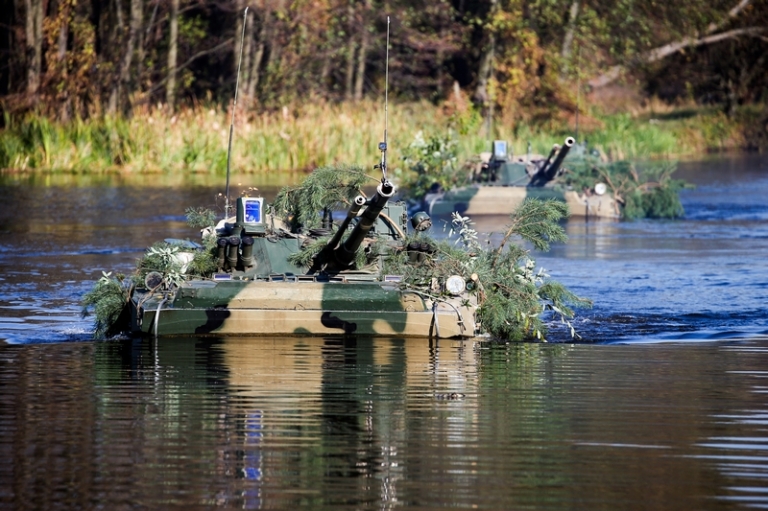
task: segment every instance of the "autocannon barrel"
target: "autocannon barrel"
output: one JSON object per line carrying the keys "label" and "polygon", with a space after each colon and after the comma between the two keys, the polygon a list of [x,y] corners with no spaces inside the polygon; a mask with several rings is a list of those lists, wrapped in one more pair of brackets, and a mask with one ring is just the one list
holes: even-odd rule
{"label": "autocannon barrel", "polygon": [[336,264],[342,268],[349,266],[354,259],[357,251],[360,247],[365,237],[372,227],[389,199],[395,194],[395,187],[390,181],[386,180],[379,184],[375,194],[368,203],[366,208],[360,216],[357,224],[353,229],[348,238],[334,250]]}
{"label": "autocannon barrel", "polygon": [[531,180],[531,186],[542,186],[556,177],[558,171],[570,149],[575,143],[575,139],[572,137],[567,137],[564,142],[563,146],[559,150],[554,160],[550,163],[553,154],[551,153],[545,164]]}
{"label": "autocannon barrel", "polygon": [[555,178],[559,169],[568,153],[570,149],[575,143],[575,139],[572,137],[567,137],[564,142],[564,143],[550,167],[546,169],[546,177],[548,181]]}
{"label": "autocannon barrel", "polygon": [[337,246],[341,238],[346,231],[350,223],[357,215],[359,211],[366,202],[365,198],[361,195],[355,196],[355,198],[349,208],[346,216],[339,228],[327,246],[333,249]]}

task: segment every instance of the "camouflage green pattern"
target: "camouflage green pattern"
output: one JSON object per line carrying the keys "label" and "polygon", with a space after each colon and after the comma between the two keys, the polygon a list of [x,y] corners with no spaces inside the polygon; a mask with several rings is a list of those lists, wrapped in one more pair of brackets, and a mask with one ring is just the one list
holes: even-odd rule
{"label": "camouflage green pattern", "polygon": [[620,204],[609,194],[580,194],[572,190],[564,191],[556,187],[505,186],[475,184],[470,186],[451,190],[443,194],[426,198],[424,202],[425,209],[430,215],[437,216],[449,215],[453,211],[468,215],[507,215],[513,212],[526,198],[551,199],[567,202],[572,216],[617,219],[621,217]]}
{"label": "camouflage green pattern", "polygon": [[477,329],[474,319],[476,302],[468,296],[448,299],[434,299],[417,292],[397,289],[396,283],[374,281],[358,283],[342,277],[322,283],[308,276],[301,277],[280,275],[272,277],[279,280],[233,281],[193,281],[181,284],[170,299],[165,295],[136,292],[132,299],[133,331],[162,336],[191,334],[262,335],[330,335],[334,334],[399,335],[422,337],[472,337]]}

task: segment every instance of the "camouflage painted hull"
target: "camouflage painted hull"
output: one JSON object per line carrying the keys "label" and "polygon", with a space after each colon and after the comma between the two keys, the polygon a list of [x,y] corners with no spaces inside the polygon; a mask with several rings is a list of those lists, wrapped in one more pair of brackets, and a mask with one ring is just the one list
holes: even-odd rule
{"label": "camouflage painted hull", "polygon": [[416,292],[401,290],[389,282],[340,280],[320,283],[311,277],[291,277],[283,280],[219,281],[195,280],[184,283],[170,296],[137,291],[132,298],[132,331],[158,336],[200,334],[233,335],[396,335],[445,338],[474,336],[477,328],[474,321],[474,306],[459,298],[434,302],[428,297]]}
{"label": "camouflage painted hull", "polygon": [[570,208],[571,216],[616,219],[621,217],[620,204],[610,195],[583,195],[573,191],[562,191],[546,187],[473,185],[426,197],[423,205],[428,214],[435,216],[445,216],[455,211],[467,215],[504,215],[512,213],[526,198],[553,199],[566,202]]}

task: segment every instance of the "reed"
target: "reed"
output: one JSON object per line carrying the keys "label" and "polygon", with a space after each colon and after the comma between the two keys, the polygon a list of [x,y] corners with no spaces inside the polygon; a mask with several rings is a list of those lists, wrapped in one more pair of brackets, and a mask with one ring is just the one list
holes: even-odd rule
{"label": "reed", "polygon": [[[37,115],[17,119],[6,116],[4,129],[0,130],[0,168],[12,171],[82,173],[124,172],[129,173],[196,173],[220,176],[225,174],[229,112],[215,105],[198,105],[171,116],[161,108],[148,108],[138,111],[130,118],[108,117],[57,124]],[[232,157],[232,171],[239,173],[302,173],[317,167],[345,163],[374,166],[378,158],[377,143],[383,139],[383,109],[380,102],[367,101],[336,104],[320,101],[308,101],[306,105],[262,113],[245,107],[237,114]],[[671,111],[656,115],[647,113],[596,116],[589,131],[582,130],[581,137],[613,159],[682,157],[710,150],[741,148],[745,146],[743,119],[753,119],[747,115],[730,118],[716,110],[701,109],[690,112]],[[460,160],[490,149],[490,138],[508,139],[516,154],[526,153],[529,142],[533,152],[547,154],[552,145],[575,131],[568,126],[546,128],[523,125],[514,127],[495,125],[491,138],[475,112],[473,122],[464,122],[442,107],[426,102],[389,105],[389,162],[392,169],[401,165],[401,150],[410,144],[419,130],[427,136],[452,130]]]}

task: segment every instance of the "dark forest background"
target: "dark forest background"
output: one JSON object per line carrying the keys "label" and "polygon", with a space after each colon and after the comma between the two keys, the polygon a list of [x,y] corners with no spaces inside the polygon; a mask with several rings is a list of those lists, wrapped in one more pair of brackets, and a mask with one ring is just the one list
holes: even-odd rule
{"label": "dark forest background", "polygon": [[666,101],[719,105],[728,113],[741,104],[764,104],[768,96],[768,0],[688,0],[679,3],[654,0],[167,0],[0,0],[0,103],[6,117],[32,112],[60,121],[113,114],[130,115],[138,106],[158,106],[170,110],[207,103],[226,104],[233,96],[244,8],[249,7],[243,50],[240,96],[253,108],[266,110],[307,101],[354,101],[382,95],[385,79],[385,51],[387,16],[392,16],[388,90],[398,99],[441,101],[458,87],[476,105],[512,122],[545,120],[562,112],[574,112],[581,93],[596,96],[617,84],[627,84],[642,95]]}

